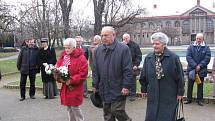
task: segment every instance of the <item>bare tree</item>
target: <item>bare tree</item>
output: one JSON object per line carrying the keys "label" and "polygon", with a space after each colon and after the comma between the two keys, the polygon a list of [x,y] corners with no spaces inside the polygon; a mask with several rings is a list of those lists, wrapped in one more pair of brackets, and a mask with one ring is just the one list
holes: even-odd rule
{"label": "bare tree", "polygon": [[[143,14],[144,9],[139,8],[133,9],[133,7],[131,3],[131,0],[93,0],[94,4],[94,15],[95,19],[94,30],[94,34],[99,34],[103,25],[109,25],[115,27],[113,28],[118,28],[122,27],[126,24],[133,20],[136,16],[141,14],[142,12]],[[103,19],[105,20],[102,20]]]}
{"label": "bare tree", "polygon": [[99,34],[100,34],[100,32],[102,28],[102,15],[103,17],[102,13],[103,14],[106,2],[106,0],[93,0],[94,8],[94,16],[95,20],[94,27],[94,35]]}
{"label": "bare tree", "polygon": [[[62,14],[63,19],[64,31],[65,38],[69,37],[71,33],[69,31],[70,28],[69,23],[69,17],[71,9],[73,2],[73,0],[59,0],[60,6],[61,6]],[[67,3],[68,2],[70,3]]]}
{"label": "bare tree", "polygon": [[170,44],[173,45],[174,45],[175,41],[175,37],[178,37],[180,34],[178,28],[174,27],[162,27],[161,30],[161,32],[165,33],[165,35],[166,33],[169,38],[170,36]]}

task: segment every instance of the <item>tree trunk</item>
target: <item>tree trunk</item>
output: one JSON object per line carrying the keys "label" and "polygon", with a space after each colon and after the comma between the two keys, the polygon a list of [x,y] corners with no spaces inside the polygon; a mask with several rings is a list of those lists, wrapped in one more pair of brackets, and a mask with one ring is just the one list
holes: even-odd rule
{"label": "tree trunk", "polygon": [[94,29],[94,35],[100,34],[102,27],[102,13],[103,13],[106,1],[107,0],[93,0],[94,8],[94,16],[95,20]]}
{"label": "tree trunk", "polygon": [[59,0],[60,5],[61,7],[63,20],[64,30],[64,34],[65,38],[67,38],[71,36],[69,30],[70,29],[69,22],[69,15],[71,14],[69,14],[71,10],[71,7],[73,3],[73,0],[69,0],[68,6],[67,4],[67,0]]}

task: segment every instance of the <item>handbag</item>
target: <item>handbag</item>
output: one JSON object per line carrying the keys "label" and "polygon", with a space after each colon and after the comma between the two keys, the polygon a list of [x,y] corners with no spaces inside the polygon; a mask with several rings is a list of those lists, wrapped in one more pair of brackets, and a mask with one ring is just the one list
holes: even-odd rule
{"label": "handbag", "polygon": [[[176,121],[185,121],[184,114],[183,105],[183,101],[182,100],[178,102],[176,110]],[[181,116],[181,114],[182,114],[182,115]]]}

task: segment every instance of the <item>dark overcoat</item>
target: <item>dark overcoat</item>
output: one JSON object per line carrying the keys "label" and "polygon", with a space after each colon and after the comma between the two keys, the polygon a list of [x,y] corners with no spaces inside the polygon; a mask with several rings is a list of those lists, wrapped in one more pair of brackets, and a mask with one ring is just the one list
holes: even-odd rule
{"label": "dark overcoat", "polygon": [[209,64],[211,57],[211,53],[210,49],[208,45],[204,44],[204,46],[202,46],[198,47],[195,43],[189,46],[187,50],[186,59],[188,63],[187,71],[188,73],[196,68],[197,64],[198,65],[200,66],[200,70],[199,75],[201,77],[206,77],[207,75],[207,65]]}
{"label": "dark overcoat", "polygon": [[23,46],[21,49],[21,50],[18,56],[17,63],[17,68],[20,72],[22,74],[29,74],[29,71],[31,71],[31,73],[35,73],[35,74],[37,73],[39,69],[38,60],[38,54],[39,50],[38,47],[34,46],[35,47],[30,48],[27,46]]}
{"label": "dark overcoat", "polygon": [[132,72],[132,61],[130,51],[127,45],[126,45],[115,40],[110,46],[100,45],[98,47],[94,52],[93,71],[93,86],[96,87],[99,92],[101,96],[103,101],[107,103],[111,103],[117,101],[119,101],[125,99],[125,96],[122,95],[121,91],[124,87],[125,88],[129,89],[132,84],[134,83],[132,80],[133,77]]}
{"label": "dark overcoat", "polygon": [[184,76],[182,66],[181,64],[178,56],[166,48],[165,47],[163,58],[161,61],[162,66],[163,70],[164,76],[163,78],[159,80],[156,78],[155,67],[155,57],[154,53],[151,53],[147,55],[144,61],[144,64],[141,73],[140,82],[142,87],[141,88],[142,93],[148,93],[147,103],[147,107],[145,121],[174,121],[176,105],[177,105],[177,96],[183,96],[184,92]]}
{"label": "dark overcoat", "polygon": [[46,49],[45,51],[42,47],[39,51],[39,55],[38,53],[39,57],[39,63],[41,71],[42,81],[45,82],[54,81],[53,75],[50,75],[46,74],[45,70],[45,66],[44,68],[43,63],[46,63],[55,65],[57,61],[56,59],[56,55],[55,50],[56,49],[48,47],[47,51]]}

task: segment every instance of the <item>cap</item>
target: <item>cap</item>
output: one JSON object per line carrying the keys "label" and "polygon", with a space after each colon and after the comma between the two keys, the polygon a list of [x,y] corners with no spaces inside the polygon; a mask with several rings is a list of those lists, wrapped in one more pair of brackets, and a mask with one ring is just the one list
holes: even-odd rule
{"label": "cap", "polygon": [[48,42],[48,38],[41,38],[41,43],[44,42]]}

